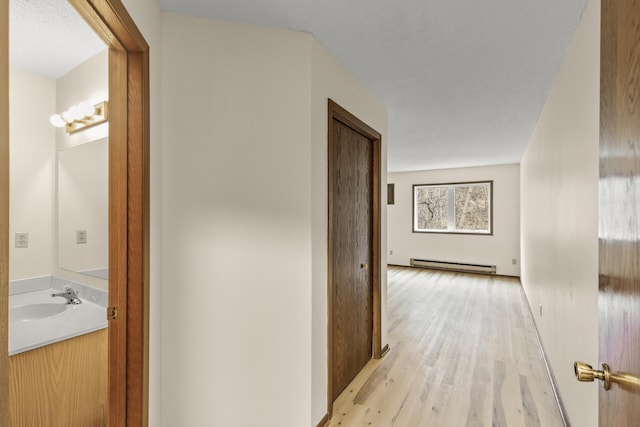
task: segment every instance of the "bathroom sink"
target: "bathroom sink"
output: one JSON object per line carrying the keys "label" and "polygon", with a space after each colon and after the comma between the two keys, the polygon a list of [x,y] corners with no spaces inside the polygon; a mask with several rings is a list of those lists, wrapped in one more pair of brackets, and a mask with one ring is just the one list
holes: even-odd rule
{"label": "bathroom sink", "polygon": [[17,321],[30,321],[52,317],[63,312],[68,308],[69,304],[51,303],[39,303],[35,304],[30,304],[14,307],[10,307],[10,320]]}

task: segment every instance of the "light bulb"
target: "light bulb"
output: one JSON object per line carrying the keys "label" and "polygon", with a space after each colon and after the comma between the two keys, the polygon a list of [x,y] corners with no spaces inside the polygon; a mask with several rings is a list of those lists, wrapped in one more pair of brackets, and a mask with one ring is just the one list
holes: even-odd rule
{"label": "light bulb", "polygon": [[75,120],[74,119],[70,111],[64,111],[61,115],[62,120],[66,122],[67,123],[71,123]]}
{"label": "light bulb", "polygon": [[59,114],[55,114],[50,117],[50,123],[54,126],[58,128],[63,127],[67,124],[66,123]]}
{"label": "light bulb", "polygon": [[76,105],[77,106],[72,106],[69,110],[69,112],[73,120],[79,120],[83,118],[84,117],[81,107]]}
{"label": "light bulb", "polygon": [[96,109],[92,103],[86,101],[81,103],[78,106],[82,115],[82,117],[89,117],[94,115],[96,111]]}

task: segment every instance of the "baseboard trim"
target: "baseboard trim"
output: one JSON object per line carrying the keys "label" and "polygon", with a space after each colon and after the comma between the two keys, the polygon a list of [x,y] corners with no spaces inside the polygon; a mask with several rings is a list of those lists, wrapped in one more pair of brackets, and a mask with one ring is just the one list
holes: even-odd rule
{"label": "baseboard trim", "polygon": [[480,275],[485,276],[500,277],[515,278],[520,279],[520,276],[507,275],[501,274],[491,274],[470,272],[464,271],[465,272],[459,271],[439,269],[424,267],[417,267],[408,265],[392,264],[387,264],[388,267],[393,267],[413,269],[424,270],[428,270],[436,272],[446,272],[462,274]]}
{"label": "baseboard trim", "polygon": [[553,393],[561,418],[564,427],[571,427],[571,424],[568,418],[565,407],[559,394],[556,378],[549,363],[539,332],[528,297],[521,282],[521,291],[523,294],[531,316],[538,345],[542,355],[545,366],[552,388]]}
{"label": "baseboard trim", "polygon": [[320,421],[317,425],[316,427],[324,427],[328,425],[330,419],[329,418],[329,414],[327,413]]}

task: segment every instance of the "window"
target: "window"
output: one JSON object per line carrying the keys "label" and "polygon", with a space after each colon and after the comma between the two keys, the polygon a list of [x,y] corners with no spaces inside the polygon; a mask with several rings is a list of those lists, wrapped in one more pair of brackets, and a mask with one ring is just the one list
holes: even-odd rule
{"label": "window", "polygon": [[477,182],[442,184],[422,184],[413,186],[413,232],[448,233],[477,234],[492,235],[492,181]]}

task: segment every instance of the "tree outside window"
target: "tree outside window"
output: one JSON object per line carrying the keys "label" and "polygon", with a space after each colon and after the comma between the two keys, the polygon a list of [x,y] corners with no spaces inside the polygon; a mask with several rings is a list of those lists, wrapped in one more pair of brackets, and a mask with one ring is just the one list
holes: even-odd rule
{"label": "tree outside window", "polygon": [[413,186],[413,232],[452,233],[483,234],[492,234],[492,181],[484,181],[482,182],[454,183],[450,184],[422,184]]}

